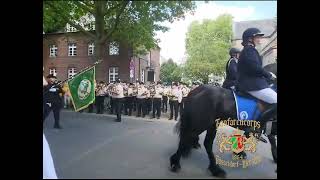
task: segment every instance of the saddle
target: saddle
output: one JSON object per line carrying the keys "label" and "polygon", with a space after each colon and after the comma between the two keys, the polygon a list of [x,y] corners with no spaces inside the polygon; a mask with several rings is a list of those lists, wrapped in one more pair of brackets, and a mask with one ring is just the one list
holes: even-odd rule
{"label": "saddle", "polygon": [[248,120],[256,120],[259,116],[262,113],[268,108],[269,104],[263,101],[262,101],[246,92],[240,91],[233,91],[234,97],[236,102],[237,116],[239,120],[247,119]]}

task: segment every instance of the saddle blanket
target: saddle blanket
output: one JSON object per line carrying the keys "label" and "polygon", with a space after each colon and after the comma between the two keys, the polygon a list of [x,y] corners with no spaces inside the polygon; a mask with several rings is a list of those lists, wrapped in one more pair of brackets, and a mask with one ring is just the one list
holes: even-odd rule
{"label": "saddle blanket", "polygon": [[258,106],[258,100],[237,95],[233,90],[234,99],[235,98],[237,114],[237,119],[240,120],[258,120],[256,119],[260,116],[261,112]]}

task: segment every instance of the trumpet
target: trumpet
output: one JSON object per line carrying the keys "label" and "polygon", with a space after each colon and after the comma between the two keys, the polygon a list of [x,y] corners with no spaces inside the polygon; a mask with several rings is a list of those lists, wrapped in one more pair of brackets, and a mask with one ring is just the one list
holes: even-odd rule
{"label": "trumpet", "polygon": [[156,87],[154,86],[150,86],[150,95],[151,97],[155,96],[156,92]]}
{"label": "trumpet", "polygon": [[134,87],[133,90],[132,96],[137,96],[138,92],[138,88],[136,87]]}

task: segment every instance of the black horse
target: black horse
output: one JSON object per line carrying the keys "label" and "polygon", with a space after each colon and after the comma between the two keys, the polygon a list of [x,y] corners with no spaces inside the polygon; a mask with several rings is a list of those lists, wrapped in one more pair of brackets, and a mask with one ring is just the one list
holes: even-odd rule
{"label": "black horse", "polygon": [[[199,137],[198,137],[202,132],[207,131],[204,142],[204,146],[208,155],[210,163],[208,168],[211,172],[213,176],[221,177],[225,177],[226,175],[225,171],[216,164],[216,160],[212,151],[212,147],[216,134],[216,119],[229,119],[227,118],[235,119],[237,118],[236,105],[232,91],[227,89],[208,85],[201,85],[190,92],[185,102],[185,108],[175,129],[178,130],[180,139],[178,149],[170,158],[171,171],[176,172],[181,168],[180,161],[181,156],[186,158],[190,153],[192,148],[196,148],[199,147],[198,141]],[[277,133],[275,121],[274,120],[271,132],[267,135],[271,145],[272,154],[275,162],[277,162],[277,151],[275,137]],[[276,63],[265,67],[265,69],[277,75]],[[260,122],[262,127],[268,122]],[[269,82],[271,83],[277,83],[276,82]]]}

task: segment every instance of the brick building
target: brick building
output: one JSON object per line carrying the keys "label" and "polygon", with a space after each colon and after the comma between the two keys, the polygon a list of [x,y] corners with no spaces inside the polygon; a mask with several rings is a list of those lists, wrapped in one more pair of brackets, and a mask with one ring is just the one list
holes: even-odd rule
{"label": "brick building", "polygon": [[[74,75],[82,69],[94,63],[95,62],[94,58],[95,48],[93,42],[81,33],[79,32],[59,32],[55,33],[43,34],[43,62],[45,74],[55,74],[60,81]],[[132,48],[128,46],[125,42],[108,41],[105,45],[103,56],[103,62],[96,66],[96,80],[99,81],[111,82],[119,78],[123,81],[133,82],[137,79],[144,82],[151,81],[158,81],[160,73],[160,48],[152,49],[146,55],[137,57],[132,57]],[[134,76],[130,79],[130,61],[132,60],[135,66],[134,71]]]}

